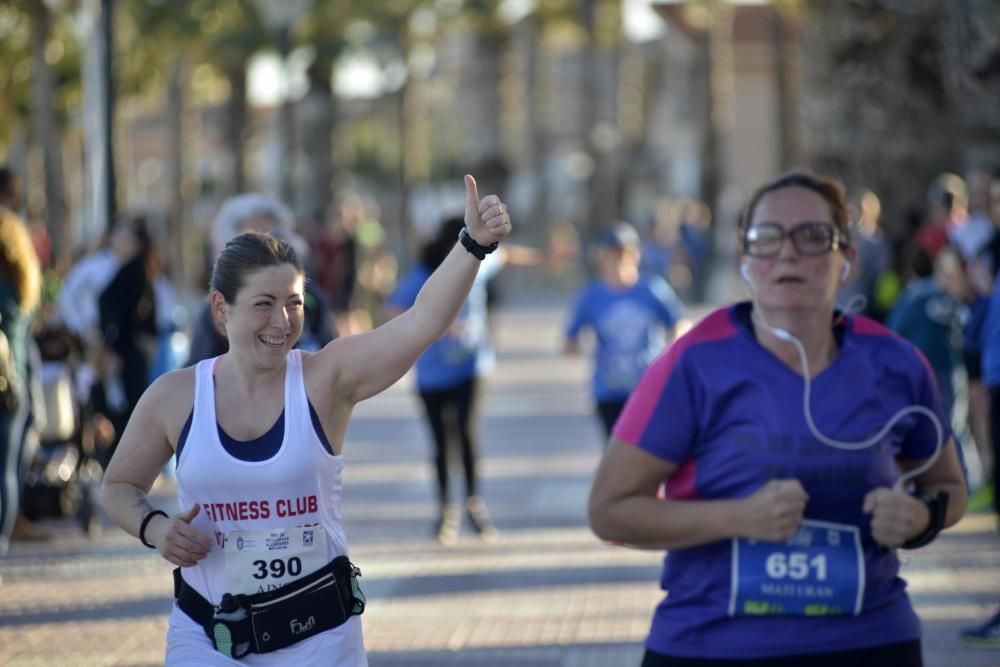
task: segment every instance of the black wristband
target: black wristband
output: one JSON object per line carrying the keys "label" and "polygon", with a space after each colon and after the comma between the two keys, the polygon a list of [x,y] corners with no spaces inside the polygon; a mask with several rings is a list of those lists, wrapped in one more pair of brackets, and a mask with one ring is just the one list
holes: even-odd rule
{"label": "black wristband", "polygon": [[465,248],[479,260],[483,260],[487,254],[494,252],[498,247],[498,241],[486,246],[482,246],[469,235],[467,228],[463,227],[459,233],[458,239]]}
{"label": "black wristband", "polygon": [[140,525],[139,532],[139,539],[143,545],[151,549],[156,549],[156,546],[147,542],[145,538],[145,531],[149,523],[153,517],[158,515],[169,519],[169,516],[164,512],[160,510],[152,510],[144,517]]}
{"label": "black wristband", "polygon": [[920,534],[903,543],[900,548],[909,549],[915,549],[927,545],[936,538],[943,528],[946,520],[949,497],[948,493],[941,491],[933,498],[923,492],[919,492],[912,494],[927,506],[929,514],[929,520],[927,528]]}

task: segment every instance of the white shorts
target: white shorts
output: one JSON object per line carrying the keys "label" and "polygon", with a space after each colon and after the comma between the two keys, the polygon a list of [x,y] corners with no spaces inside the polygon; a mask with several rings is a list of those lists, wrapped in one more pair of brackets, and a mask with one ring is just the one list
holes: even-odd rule
{"label": "white shorts", "polygon": [[361,620],[359,616],[352,616],[342,625],[283,649],[265,654],[251,653],[237,661],[217,652],[203,629],[174,603],[169,619],[165,667],[229,667],[251,665],[282,665],[338,667],[367,667],[368,663],[363,643]]}

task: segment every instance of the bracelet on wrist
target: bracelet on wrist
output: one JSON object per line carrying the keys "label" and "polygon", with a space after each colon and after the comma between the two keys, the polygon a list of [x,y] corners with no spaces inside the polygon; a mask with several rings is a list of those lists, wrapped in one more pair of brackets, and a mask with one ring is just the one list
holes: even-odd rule
{"label": "bracelet on wrist", "polygon": [[141,543],[148,548],[155,549],[158,547],[146,541],[145,535],[145,531],[153,517],[158,516],[163,516],[165,519],[170,517],[164,512],[160,510],[152,510],[144,517],[140,525],[139,532],[139,538]]}
{"label": "bracelet on wrist", "polygon": [[915,549],[926,545],[934,540],[944,527],[947,514],[947,509],[949,497],[948,493],[941,491],[933,498],[926,493],[918,492],[911,495],[924,503],[928,509],[929,519],[927,528],[921,533],[911,538],[902,544],[900,548],[909,549]]}
{"label": "bracelet on wrist", "polygon": [[465,249],[472,254],[479,260],[484,260],[486,255],[495,251],[498,247],[499,243],[495,242],[485,247],[474,240],[468,232],[466,227],[463,227],[459,233],[458,239]]}

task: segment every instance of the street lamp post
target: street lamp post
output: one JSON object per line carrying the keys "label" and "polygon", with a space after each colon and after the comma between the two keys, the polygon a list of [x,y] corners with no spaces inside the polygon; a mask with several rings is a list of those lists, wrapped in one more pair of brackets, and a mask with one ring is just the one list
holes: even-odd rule
{"label": "street lamp post", "polygon": [[293,158],[295,150],[293,109],[288,63],[292,42],[292,30],[299,18],[311,9],[314,0],[254,0],[263,23],[273,35],[280,60],[282,75],[282,92],[278,123],[279,129],[281,158],[279,171],[281,180],[280,193],[283,200],[288,204],[293,205],[294,172]]}

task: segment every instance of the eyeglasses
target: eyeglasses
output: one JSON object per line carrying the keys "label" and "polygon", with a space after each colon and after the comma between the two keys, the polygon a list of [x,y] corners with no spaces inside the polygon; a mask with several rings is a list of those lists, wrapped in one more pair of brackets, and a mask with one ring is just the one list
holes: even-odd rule
{"label": "eyeglasses", "polygon": [[831,223],[818,221],[806,221],[796,225],[787,231],[779,224],[770,222],[758,223],[748,228],[744,235],[744,250],[747,255],[759,258],[771,258],[777,256],[780,252],[786,236],[790,237],[794,247],[799,254],[807,256],[818,256],[849,245],[847,238]]}

